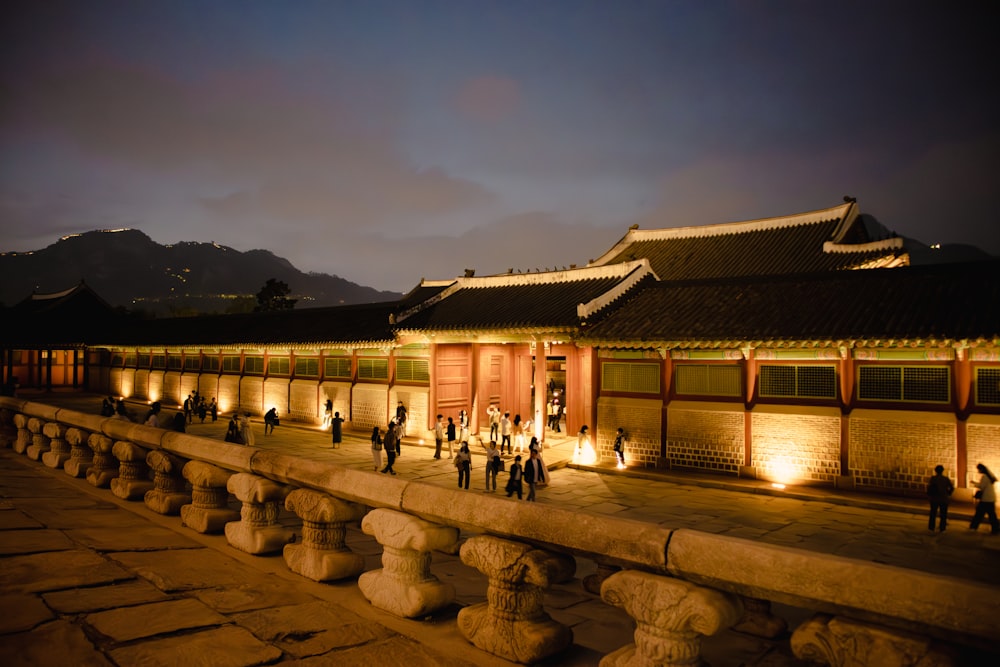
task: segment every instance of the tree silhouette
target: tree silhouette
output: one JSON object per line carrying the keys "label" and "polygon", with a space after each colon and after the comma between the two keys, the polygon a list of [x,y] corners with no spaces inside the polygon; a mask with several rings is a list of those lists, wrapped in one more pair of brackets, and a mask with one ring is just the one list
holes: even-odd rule
{"label": "tree silhouette", "polygon": [[290,293],[290,289],[285,282],[270,278],[256,295],[257,300],[257,304],[253,311],[258,312],[288,310],[293,309],[298,299],[290,299],[286,297]]}

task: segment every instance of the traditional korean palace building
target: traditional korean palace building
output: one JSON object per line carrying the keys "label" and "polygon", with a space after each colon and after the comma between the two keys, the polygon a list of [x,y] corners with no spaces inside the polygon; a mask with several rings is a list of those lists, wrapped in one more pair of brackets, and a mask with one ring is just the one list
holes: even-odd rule
{"label": "traditional korean palace building", "polygon": [[319,425],[327,398],[356,431],[386,425],[401,400],[409,411],[408,437],[431,439],[436,414],[470,413],[473,433],[486,426],[486,409],[492,404],[532,422],[532,432],[544,440],[547,402],[557,398],[566,409],[563,428],[571,434],[589,424],[599,461],[613,461],[612,442],[618,426],[629,434],[627,463],[895,493],[923,493],[927,477],[938,462],[965,487],[979,461],[1000,470],[1000,261],[911,266],[901,238],[872,240],[853,201],[828,209],[778,218],[708,226],[652,230],[633,229],[597,260],[569,270],[424,280],[398,302],[237,315],[135,320],[116,312],[83,285],[58,295],[34,295],[10,310],[0,338],[3,378],[17,377],[21,390],[86,390],[179,405],[191,391],[217,398],[223,411],[240,410],[259,415],[274,405],[285,419]]}

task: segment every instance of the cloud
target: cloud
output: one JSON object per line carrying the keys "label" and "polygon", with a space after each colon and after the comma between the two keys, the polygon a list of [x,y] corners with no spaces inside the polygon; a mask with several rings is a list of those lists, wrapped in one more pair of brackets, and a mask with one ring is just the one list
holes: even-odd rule
{"label": "cloud", "polygon": [[511,117],[519,110],[522,95],[520,84],[513,79],[501,76],[480,76],[463,82],[456,94],[453,103],[458,112],[470,119],[485,123],[495,123]]}

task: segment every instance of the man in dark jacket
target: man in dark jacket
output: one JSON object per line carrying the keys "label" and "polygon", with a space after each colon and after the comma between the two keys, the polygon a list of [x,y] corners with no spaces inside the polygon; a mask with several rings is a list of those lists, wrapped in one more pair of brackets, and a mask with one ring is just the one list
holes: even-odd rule
{"label": "man in dark jacket", "polygon": [[950,479],[943,475],[944,467],[938,464],[935,468],[935,474],[929,480],[927,491],[930,507],[928,523],[928,530],[935,531],[935,517],[940,513],[939,531],[946,531],[949,498],[954,491],[954,487]]}

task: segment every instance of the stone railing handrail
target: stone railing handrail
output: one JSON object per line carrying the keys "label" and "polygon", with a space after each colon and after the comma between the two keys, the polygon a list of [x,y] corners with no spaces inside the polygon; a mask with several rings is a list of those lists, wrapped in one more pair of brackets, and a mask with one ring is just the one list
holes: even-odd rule
{"label": "stone railing handrail", "polygon": [[125,440],[144,448],[161,449],[187,459],[205,462],[236,472],[249,473],[291,486],[315,490],[339,499],[374,508],[388,508],[438,524],[533,544],[556,552],[587,557],[603,565],[665,575],[724,592],[887,625],[952,641],[961,636],[973,641],[994,639],[1000,631],[1000,587],[912,570],[685,529],[675,530],[638,521],[562,509],[548,504],[518,503],[516,512],[496,511],[497,503],[517,502],[491,496],[478,496],[418,482],[391,478],[265,450],[169,431],[9,397],[0,397],[0,408]]}

